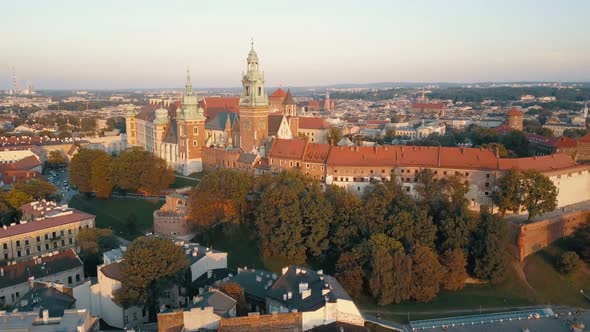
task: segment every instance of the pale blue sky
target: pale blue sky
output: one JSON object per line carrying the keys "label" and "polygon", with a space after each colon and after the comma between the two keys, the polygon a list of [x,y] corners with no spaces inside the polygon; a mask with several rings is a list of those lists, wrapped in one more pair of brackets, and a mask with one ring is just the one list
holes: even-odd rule
{"label": "pale blue sky", "polygon": [[590,81],[590,1],[582,0],[360,0],[356,1],[336,0],[191,0],[145,1],[103,0],[99,1],[31,0],[6,0],[0,5],[0,89],[11,86],[11,67],[15,66],[19,79],[32,81],[40,88],[74,88],[179,87],[183,85],[185,68],[190,67],[196,87],[218,87],[239,86],[251,37],[255,37],[255,44],[269,85],[296,86],[341,83],[396,81],[426,82],[439,81],[457,82],[535,80],[561,80]]}

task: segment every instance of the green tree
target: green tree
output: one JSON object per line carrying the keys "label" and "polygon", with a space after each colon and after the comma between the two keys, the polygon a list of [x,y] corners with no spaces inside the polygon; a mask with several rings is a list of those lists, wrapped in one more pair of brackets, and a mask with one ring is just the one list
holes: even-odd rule
{"label": "green tree", "polygon": [[112,161],[112,173],[115,184],[122,189],[125,190],[137,191],[141,186],[142,171],[148,167],[149,157],[150,153],[139,147],[133,147],[125,150],[116,158]]}
{"label": "green tree", "polygon": [[95,157],[91,164],[91,183],[92,187],[96,194],[98,198],[108,199],[111,195],[114,187],[114,182],[112,178],[111,167],[112,157],[106,154]]}
{"label": "green tree", "polygon": [[62,152],[58,150],[54,150],[49,152],[47,162],[47,166],[52,168],[59,167],[63,166],[67,164],[67,161],[65,157]]}
{"label": "green tree", "polygon": [[528,219],[529,220],[544,213],[552,211],[557,207],[557,188],[549,178],[538,171],[532,170],[527,170],[523,172],[522,187],[522,204],[527,210],[529,214]]}
{"label": "green tree", "polygon": [[507,149],[512,151],[519,157],[527,157],[530,155],[529,150],[529,141],[524,132],[518,130],[514,130],[507,133],[501,137],[500,141]]}
{"label": "green tree", "polygon": [[445,269],[445,275],[442,281],[442,287],[447,290],[451,290],[455,291],[464,288],[466,278],[468,277],[466,270],[467,259],[464,253],[461,249],[452,249],[445,251],[441,257],[441,262]]}
{"label": "green tree", "polygon": [[150,154],[146,156],[146,161],[142,170],[140,180],[140,190],[153,195],[159,195],[164,190],[168,188],[174,182],[175,178],[174,172],[167,164],[165,160],[156,156]]}
{"label": "green tree", "polygon": [[479,278],[490,281],[493,283],[497,283],[503,280],[506,274],[507,267],[506,248],[506,240],[508,236],[505,224],[498,216],[484,213],[478,228],[474,234],[474,240],[471,248],[471,263],[473,275]]}
{"label": "green tree", "polygon": [[16,182],[12,189],[24,192],[29,195],[35,200],[45,199],[49,200],[57,198],[59,194],[58,188],[54,185],[42,179],[36,178],[28,178]]}
{"label": "green tree", "polygon": [[188,266],[188,260],[181,247],[166,239],[155,237],[139,237],[129,244],[121,265],[121,269],[123,276],[122,286],[114,292],[114,301],[126,308],[133,305],[146,306],[150,309],[150,315],[154,318],[158,305],[158,300],[166,289],[170,287],[173,280],[178,273],[183,273]]}
{"label": "green tree", "polygon": [[389,304],[393,302],[394,294],[393,281],[393,275],[394,263],[392,253],[398,250],[402,250],[402,244],[384,234],[380,233],[371,236],[366,244],[369,260],[368,286],[372,296],[376,299],[378,304],[383,305]]}
{"label": "green tree", "polygon": [[362,206],[362,202],[359,197],[351,193],[340,187],[335,186],[326,192],[326,198],[334,210],[333,217],[330,226],[329,233],[331,257],[337,257],[344,253],[349,251],[361,241],[360,228],[360,224]]}
{"label": "green tree", "polygon": [[445,274],[445,270],[439,261],[436,252],[429,248],[424,246],[418,245],[414,250],[412,257],[412,272],[414,276],[412,291],[412,298],[419,302],[428,302],[435,298],[439,291],[441,282]]}
{"label": "green tree", "polygon": [[564,274],[568,274],[576,270],[580,265],[580,259],[577,253],[572,251],[567,251],[562,254],[559,258],[557,262],[557,268],[560,272]]}
{"label": "green tree", "polygon": [[15,209],[19,209],[21,206],[25,204],[33,201],[33,197],[25,192],[12,188],[9,192],[4,195],[5,200],[11,207]]}
{"label": "green tree", "polygon": [[239,284],[235,283],[223,283],[220,288],[221,291],[236,300],[236,310],[237,316],[241,316],[246,315],[249,311],[249,307],[247,303],[245,298],[245,294],[243,288]]}
{"label": "green tree", "polygon": [[336,146],[337,144],[342,138],[343,137],[341,129],[336,127],[330,127],[328,131],[327,136],[328,141],[331,145]]}
{"label": "green tree", "polygon": [[366,258],[361,250],[357,249],[342,253],[337,262],[335,268],[336,272],[335,277],[351,296],[356,297],[360,296],[364,288],[365,271],[363,265],[365,264]]}
{"label": "green tree", "polygon": [[494,143],[489,143],[483,144],[479,147],[493,151],[495,153],[497,153],[500,158],[505,158],[509,157],[509,153],[505,146],[503,144],[496,142],[492,142]]}
{"label": "green tree", "polygon": [[207,174],[202,179],[198,186],[192,188],[188,202],[189,212],[192,220],[198,225],[204,227],[208,227],[220,221],[245,221],[248,208],[247,195],[252,190],[254,183],[254,179],[252,175],[248,173],[225,169],[221,169]]}
{"label": "green tree", "polygon": [[493,192],[492,197],[494,203],[499,209],[502,216],[508,211],[518,212],[520,210],[520,206],[523,204],[522,197],[523,194],[521,189],[522,179],[522,175],[518,170],[510,169],[504,173],[504,175],[498,180],[497,189]]}
{"label": "green tree", "polygon": [[78,233],[76,237],[76,242],[80,248],[80,252],[79,254],[81,259],[84,263],[84,268],[86,273],[91,276],[96,276],[96,266],[102,263],[102,256],[104,252],[114,249],[119,247],[120,244],[118,238],[113,235],[111,229],[89,228],[83,228]]}
{"label": "green tree", "polygon": [[105,151],[90,149],[81,149],[72,159],[69,166],[69,179],[70,183],[76,186],[81,193],[90,193],[94,191],[92,184],[92,164],[97,157],[107,155]]}

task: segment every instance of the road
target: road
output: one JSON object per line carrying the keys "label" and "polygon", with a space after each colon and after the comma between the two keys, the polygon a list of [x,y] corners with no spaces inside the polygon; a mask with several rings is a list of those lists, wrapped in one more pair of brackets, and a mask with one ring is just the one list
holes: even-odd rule
{"label": "road", "polygon": [[[72,197],[79,193],[78,191],[73,189],[69,187],[68,176],[68,171],[66,167],[61,169],[49,170],[45,171],[44,175],[48,180],[50,182],[56,186],[59,190],[62,197],[61,202],[62,204],[66,204],[70,201]],[[66,186],[64,183],[68,183]]]}

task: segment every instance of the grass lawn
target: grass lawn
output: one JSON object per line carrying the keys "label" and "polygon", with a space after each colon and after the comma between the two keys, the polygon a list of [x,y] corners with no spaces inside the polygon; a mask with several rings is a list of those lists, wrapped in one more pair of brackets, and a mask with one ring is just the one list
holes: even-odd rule
{"label": "grass lawn", "polygon": [[252,230],[249,229],[247,225],[237,224],[221,223],[201,234],[198,234],[193,241],[197,242],[203,245],[210,246],[218,250],[224,251],[228,253],[228,268],[236,269],[243,266],[258,268],[263,268],[278,273],[285,264],[279,260],[262,258],[260,255],[256,238]]}
{"label": "grass lawn", "polygon": [[[152,229],[153,225],[153,212],[162,206],[163,202],[144,199],[113,197],[107,200],[98,199],[94,197],[87,198],[82,195],[77,195],[71,199],[69,206],[91,214],[96,215],[96,227],[101,228],[108,228],[112,229],[114,234],[130,240]],[[135,230],[129,229],[126,221],[130,214],[135,215],[136,221]]]}
{"label": "grass lawn", "polygon": [[176,176],[174,182],[169,187],[175,189],[179,188],[193,186],[197,185],[200,181],[196,179],[191,179],[183,178]]}

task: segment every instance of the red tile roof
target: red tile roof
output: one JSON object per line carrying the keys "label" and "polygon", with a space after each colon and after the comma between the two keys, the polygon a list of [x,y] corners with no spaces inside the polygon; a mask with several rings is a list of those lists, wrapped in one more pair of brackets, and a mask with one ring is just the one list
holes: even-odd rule
{"label": "red tile roof", "polygon": [[303,154],[305,149],[306,141],[302,139],[294,139],[290,140],[286,139],[275,139],[272,144],[271,150],[269,156],[271,158],[302,160]]}
{"label": "red tile roof", "polygon": [[590,143],[590,132],[587,133],[587,134],[578,140],[579,142]]}
{"label": "red tile roof", "polygon": [[418,109],[437,110],[441,110],[445,108],[445,105],[442,103],[414,103],[411,108],[414,109]]}
{"label": "red tile roof", "polygon": [[208,118],[214,118],[218,113],[222,112],[226,112],[239,113],[239,97],[205,97],[200,103],[200,104],[204,111],[205,116]]}
{"label": "red tile roof", "polygon": [[287,96],[287,92],[280,88],[279,88],[273,92],[269,97],[272,98],[283,98]]}
{"label": "red tile roof", "polygon": [[28,156],[24,158],[12,163],[6,163],[0,164],[0,172],[11,170],[31,170],[42,165],[38,157],[34,156]]}
{"label": "red tile roof", "polygon": [[42,178],[42,177],[41,173],[37,171],[21,170],[7,170],[9,171],[4,171],[2,175],[2,183],[5,185],[9,185],[24,179],[33,178]]}
{"label": "red tile roof", "polygon": [[568,137],[564,136],[556,137],[545,137],[541,135],[535,134],[527,134],[527,137],[531,142],[544,145],[549,147],[560,148],[573,148],[577,146],[577,141]]}
{"label": "red tile roof", "polygon": [[329,124],[322,118],[314,117],[300,117],[298,127],[301,129],[327,129],[329,128]]}
{"label": "red tile roof", "polygon": [[124,277],[121,267],[121,262],[114,262],[116,263],[109,264],[101,267],[101,272],[107,277],[114,280],[123,281]]}
{"label": "red tile roof", "polygon": [[564,169],[579,166],[570,156],[566,154],[559,153],[551,155],[525,158],[501,158],[499,164],[501,170],[517,169],[524,170],[532,169],[540,172],[544,172]]}
{"label": "red tile roof", "polygon": [[68,224],[96,218],[94,216],[75,209],[71,209],[69,214],[47,218],[42,220],[32,221],[23,224],[19,224],[12,226],[7,226],[5,229],[0,227],[0,238],[4,238],[16,235],[23,234]]}
{"label": "red tile roof", "polygon": [[514,107],[506,114],[509,116],[524,116],[524,113],[518,108]]}
{"label": "red tile roof", "polygon": [[340,146],[331,148],[327,161],[328,166],[387,166],[394,167],[396,164],[396,151],[395,147],[358,147],[354,146],[350,147],[344,147]]}
{"label": "red tile roof", "polygon": [[328,157],[330,151],[331,145],[329,144],[307,143],[303,157],[303,162],[320,163],[325,163]]}

